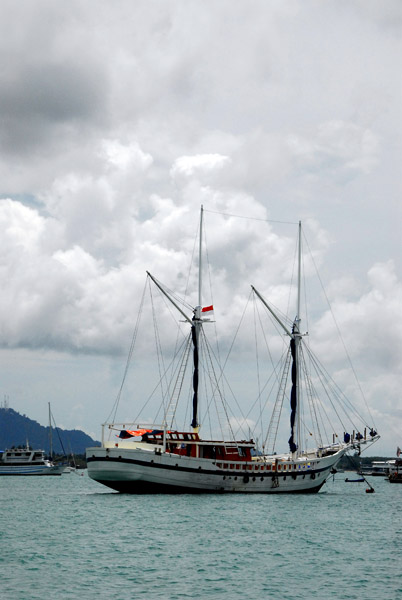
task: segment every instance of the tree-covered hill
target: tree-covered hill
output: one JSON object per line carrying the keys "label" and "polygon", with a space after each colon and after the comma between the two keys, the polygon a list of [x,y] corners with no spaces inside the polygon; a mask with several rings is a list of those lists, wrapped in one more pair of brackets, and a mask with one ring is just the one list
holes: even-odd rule
{"label": "tree-covered hill", "polygon": [[[0,450],[4,450],[13,446],[25,446],[27,441],[32,448],[37,449],[43,449],[48,454],[50,449],[49,436],[49,426],[46,427],[10,408],[0,408]],[[56,454],[84,454],[86,448],[92,446],[101,444],[82,431],[78,430],[63,430],[57,427],[52,427],[52,438],[53,452]]]}

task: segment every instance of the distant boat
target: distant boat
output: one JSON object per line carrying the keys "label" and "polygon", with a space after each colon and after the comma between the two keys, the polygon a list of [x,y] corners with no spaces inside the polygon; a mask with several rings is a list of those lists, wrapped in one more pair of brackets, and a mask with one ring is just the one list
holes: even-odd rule
{"label": "distant boat", "polygon": [[365,480],[365,478],[363,477],[361,478],[355,479],[351,479],[347,478],[346,477],[345,482],[364,482]]}
{"label": "distant boat", "polygon": [[4,451],[0,459],[0,475],[61,475],[65,469],[64,465],[58,465],[47,459],[43,450],[36,450],[30,449],[28,442],[26,448],[12,448]]}
{"label": "distant boat", "polygon": [[[52,423],[53,420],[54,425],[59,438],[59,441],[64,453],[64,456],[67,457],[67,455],[64,449],[63,443],[60,437],[57,426],[51,411],[50,402],[48,403],[49,417],[49,437],[50,455],[50,459],[53,460],[53,442]],[[76,472],[77,468],[75,462],[75,458],[72,452],[71,457],[73,464],[69,462],[63,463],[63,473],[68,474],[72,472]],[[60,462],[59,464],[61,467],[62,465]]]}
{"label": "distant boat", "polygon": [[[204,325],[208,322],[214,306],[202,307],[201,283],[202,279],[201,249],[203,213],[201,208],[198,278],[198,304],[190,311],[148,272],[149,278],[176,309],[189,326],[189,332],[183,345],[184,352],[173,375],[162,418],[158,424],[140,423],[110,423],[103,426],[102,447],[87,448],[86,454],[89,477],[104,485],[121,492],[137,493],[141,492],[276,493],[315,493],[319,491],[343,455],[352,450],[360,452],[360,445],[372,443],[380,437],[363,419],[361,429],[347,434],[341,421],[337,434],[333,428],[324,442],[325,427],[319,427],[323,422],[322,401],[332,392],[328,387],[320,399],[316,391],[317,380],[324,384],[330,379],[304,342],[306,334],[300,329],[301,273],[301,226],[299,222],[298,251],[298,278],[296,316],[293,320],[277,314],[252,285],[252,290],[266,312],[289,342],[283,353],[282,372],[274,374],[277,384],[273,410],[262,451],[252,439],[236,439],[233,434],[221,384],[222,375],[211,364],[211,353],[204,331]],[[205,439],[200,436],[199,395],[205,389],[198,381],[205,374],[206,383],[212,383],[205,405],[220,401],[222,405],[214,422],[216,430],[226,416],[228,437]],[[183,383],[187,365],[192,365],[192,402],[191,427],[180,430],[177,426],[176,408],[181,391],[186,387]],[[283,402],[286,397],[290,397],[290,426],[289,451],[276,454],[275,447]],[[309,449],[306,443],[307,437],[314,436],[316,447]],[[313,424],[308,430],[304,422],[309,413]],[[106,432],[118,438],[106,440]],[[339,402],[339,389],[334,394]],[[316,373],[314,378],[309,376],[312,370]],[[191,349],[194,355],[189,359]],[[307,406],[302,409],[303,400]]]}
{"label": "distant boat", "polygon": [[389,475],[390,463],[389,461],[373,461],[371,464],[362,466],[361,471],[360,471],[362,475],[387,477]]}
{"label": "distant boat", "polygon": [[388,479],[390,483],[402,483],[402,459],[400,458],[401,452],[400,448],[398,446],[397,453],[397,458],[393,461],[389,461],[389,472]]}
{"label": "distant boat", "polygon": [[66,470],[66,465],[54,463],[52,459],[53,452],[52,443],[52,429],[50,403],[49,404],[49,433],[50,459],[46,457],[44,450],[32,450],[27,439],[26,448],[14,448],[6,449],[2,454],[0,460],[0,475],[56,475],[60,475]]}

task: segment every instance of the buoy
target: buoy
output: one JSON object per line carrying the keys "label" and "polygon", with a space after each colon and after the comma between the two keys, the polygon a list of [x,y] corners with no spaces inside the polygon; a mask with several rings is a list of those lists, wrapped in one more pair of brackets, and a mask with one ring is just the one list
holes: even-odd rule
{"label": "buoy", "polygon": [[373,493],[375,492],[374,488],[367,488],[366,491],[366,493]]}

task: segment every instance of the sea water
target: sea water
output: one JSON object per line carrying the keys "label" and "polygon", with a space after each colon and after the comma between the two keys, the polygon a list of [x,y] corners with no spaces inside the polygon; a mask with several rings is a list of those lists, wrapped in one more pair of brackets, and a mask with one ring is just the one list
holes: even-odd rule
{"label": "sea water", "polygon": [[125,600],[141,598],[167,600],[180,600],[189,598],[217,600],[272,599],[366,599],[396,600],[402,597],[402,571],[401,556],[402,524],[400,512],[402,485],[392,485],[382,478],[370,478],[376,493],[366,494],[366,483],[345,483],[343,474],[328,482],[318,495],[128,495],[115,493],[89,479],[86,473],[82,476],[73,473],[55,477],[0,477],[1,505],[0,600],[89,599]]}

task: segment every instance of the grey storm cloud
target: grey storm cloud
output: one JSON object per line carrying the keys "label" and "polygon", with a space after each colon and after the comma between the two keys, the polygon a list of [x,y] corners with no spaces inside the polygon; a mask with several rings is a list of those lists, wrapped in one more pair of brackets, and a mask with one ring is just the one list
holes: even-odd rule
{"label": "grey storm cloud", "polygon": [[2,151],[6,153],[27,153],[44,144],[69,127],[88,127],[87,123],[96,119],[106,108],[104,104],[104,81],[94,69],[83,68],[76,64],[52,64],[45,63],[25,66],[1,78],[0,108],[3,123],[1,139]]}

